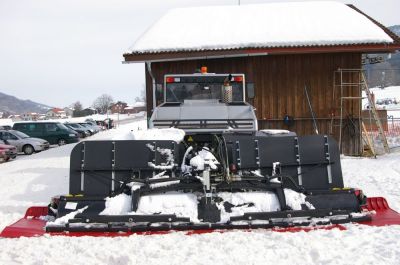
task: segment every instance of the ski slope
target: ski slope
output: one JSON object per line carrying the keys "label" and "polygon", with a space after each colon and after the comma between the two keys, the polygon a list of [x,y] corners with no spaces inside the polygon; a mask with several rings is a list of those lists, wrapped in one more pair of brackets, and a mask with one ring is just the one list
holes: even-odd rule
{"label": "ski slope", "polygon": [[[117,238],[101,238],[85,237],[75,238],[58,236],[54,237],[46,236],[38,238],[0,239],[0,264],[83,264],[87,265],[96,264],[247,264],[399,264],[400,254],[398,239],[400,235],[400,226],[382,227],[370,227],[352,224],[347,224],[348,231],[340,231],[336,229],[293,233],[279,233],[266,230],[217,232],[213,233],[187,236],[184,232],[179,232],[162,235],[134,236]],[[14,161],[0,165],[0,229],[22,217],[27,207],[33,205],[47,205],[51,196],[68,193],[69,154],[74,145],[67,145],[29,156],[20,156]],[[343,157],[342,162],[345,185],[361,187],[368,196],[385,196],[395,210],[400,211],[400,194],[398,190],[400,183],[400,152],[382,156],[377,159]],[[121,126],[117,129],[101,132],[90,139],[111,139],[132,130],[144,130],[145,120]]]}

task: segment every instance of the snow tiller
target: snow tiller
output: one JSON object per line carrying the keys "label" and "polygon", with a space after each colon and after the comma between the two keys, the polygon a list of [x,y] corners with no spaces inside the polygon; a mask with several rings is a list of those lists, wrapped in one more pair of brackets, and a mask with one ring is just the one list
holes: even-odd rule
{"label": "snow tiller", "polygon": [[28,210],[25,217],[4,230],[0,236],[7,237],[32,236],[47,233],[58,235],[70,235],[117,236],[135,233],[161,233],[172,230],[185,231],[209,231],[227,229],[244,229],[269,228],[280,231],[292,231],[334,227],[345,228],[340,224],[352,222],[374,225],[400,224],[400,215],[391,210],[383,198],[367,198],[360,189],[344,188],[338,145],[332,137],[323,135],[299,136],[291,132],[280,130],[257,130],[257,122],[253,107],[245,102],[245,83],[243,74],[195,74],[191,75],[166,75],[164,102],[155,109],[150,120],[150,130],[135,132],[121,140],[80,142],[72,151],[70,161],[70,182],[69,195],[54,197],[48,207],[33,207]]}

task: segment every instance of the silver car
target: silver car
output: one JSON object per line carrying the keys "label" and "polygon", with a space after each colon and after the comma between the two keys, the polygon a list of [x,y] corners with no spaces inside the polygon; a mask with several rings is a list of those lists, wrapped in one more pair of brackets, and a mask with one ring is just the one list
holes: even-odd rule
{"label": "silver car", "polygon": [[38,152],[49,149],[49,144],[50,143],[45,140],[38,138],[33,138],[19,131],[13,130],[0,130],[0,140],[4,141],[10,145],[12,145],[16,147],[18,152],[23,152],[27,155],[30,155],[34,153],[34,152]]}

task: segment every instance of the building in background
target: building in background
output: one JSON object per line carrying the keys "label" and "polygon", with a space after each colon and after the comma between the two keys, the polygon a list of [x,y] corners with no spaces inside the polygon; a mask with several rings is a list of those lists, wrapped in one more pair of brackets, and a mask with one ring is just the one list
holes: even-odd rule
{"label": "building in background", "polygon": [[66,116],[71,117],[73,116],[73,113],[74,109],[67,107],[66,107],[63,109],[66,115]]}
{"label": "building in background", "polygon": [[144,111],[146,111],[146,103],[144,102],[135,102],[135,103],[124,108],[124,113],[127,114],[133,114],[138,113]]}
{"label": "building in background", "polygon": [[60,108],[52,108],[46,112],[46,118],[49,119],[58,119],[67,118],[67,116],[64,110]]}
{"label": "building in background", "polygon": [[27,112],[29,113],[24,113],[21,115],[21,119],[25,121],[35,121],[39,119],[40,115],[40,114],[33,112]]}
{"label": "building in background", "polygon": [[127,103],[120,101],[118,101],[118,102],[111,105],[110,109],[112,114],[118,114],[116,113],[123,114],[125,113],[124,111],[127,106]]}
{"label": "building in background", "polygon": [[[210,73],[244,73],[246,80],[246,101],[255,107],[258,120],[259,129],[287,129],[301,135],[309,135],[317,132],[314,127],[317,123],[319,133],[333,136],[337,140],[341,139],[341,152],[350,155],[360,155],[363,149],[361,129],[361,84],[350,87],[337,86],[337,82],[359,84],[363,53],[391,53],[400,49],[400,38],[381,24],[352,5],[347,5],[337,2],[280,2],[273,3],[237,6],[199,7],[174,9],[167,13],[160,22],[156,23],[137,40],[129,52],[124,55],[125,62],[145,62],[147,113],[151,117],[153,109],[164,101],[165,81],[163,77],[167,74],[191,74],[203,66],[207,66]],[[339,69],[354,70],[341,76],[336,75]],[[207,14],[206,20],[199,17]],[[344,105],[340,102],[345,99]]]}

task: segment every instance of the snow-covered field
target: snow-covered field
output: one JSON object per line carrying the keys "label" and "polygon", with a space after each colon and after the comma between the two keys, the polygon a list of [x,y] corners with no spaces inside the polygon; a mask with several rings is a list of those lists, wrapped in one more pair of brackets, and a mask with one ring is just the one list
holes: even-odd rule
{"label": "snow-covered field", "polygon": [[[370,91],[375,94],[376,107],[380,109],[384,108],[385,109],[387,110],[387,114],[388,116],[392,116],[395,118],[400,118],[400,86],[389,86],[391,87],[386,87],[382,89],[378,87],[371,88]],[[365,98],[361,101],[364,109],[368,106],[368,100]],[[366,96],[365,93],[363,91],[363,97],[367,97]]]}
{"label": "snow-covered field", "polygon": [[[96,121],[104,121],[104,120],[109,118],[115,121],[117,124],[119,120],[122,124],[123,121],[130,120],[137,118],[143,117],[147,116],[145,112],[139,112],[141,113],[129,114],[95,114],[87,116],[81,117],[70,117],[61,119],[45,120],[46,121],[51,121],[64,123],[69,122],[84,122],[89,119]],[[12,119],[1,119],[0,117],[0,126],[8,125],[9,126],[13,126],[14,122]]]}
{"label": "snow-covered field", "polygon": [[[380,227],[372,227],[350,224],[347,231],[331,230],[322,230],[309,232],[287,233],[272,232],[267,230],[235,231],[186,236],[183,232],[172,233],[164,235],[135,236],[117,238],[67,237],[50,237],[10,239],[0,239],[0,264],[170,264],[351,264],[400,264],[400,245],[398,241],[400,234],[400,226]],[[69,154],[74,145],[67,145],[30,156],[20,156],[14,161],[0,165],[0,229],[22,217],[26,208],[31,205],[46,205],[52,195],[68,193]],[[342,163],[346,186],[361,187],[368,196],[385,196],[395,210],[400,211],[400,193],[398,189],[400,185],[400,152],[382,156],[377,159],[343,157]],[[146,125],[145,120],[122,125],[117,129],[101,132],[90,139],[111,139],[117,135],[121,135],[130,130],[142,130]]]}

